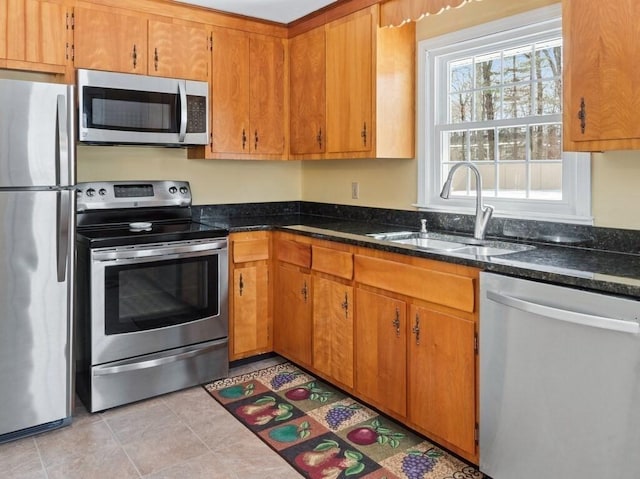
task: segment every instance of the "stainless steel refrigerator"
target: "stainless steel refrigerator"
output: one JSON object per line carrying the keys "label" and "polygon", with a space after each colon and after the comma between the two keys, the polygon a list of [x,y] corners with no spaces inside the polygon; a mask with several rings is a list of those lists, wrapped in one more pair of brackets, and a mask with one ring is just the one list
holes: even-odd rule
{"label": "stainless steel refrigerator", "polygon": [[72,345],[75,224],[75,154],[73,86],[0,79],[0,443],[68,424],[71,420],[73,396]]}

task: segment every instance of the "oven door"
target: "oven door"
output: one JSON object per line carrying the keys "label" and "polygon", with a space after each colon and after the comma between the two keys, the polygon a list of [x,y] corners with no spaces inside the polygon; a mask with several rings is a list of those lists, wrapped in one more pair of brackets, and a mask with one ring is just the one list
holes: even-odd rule
{"label": "oven door", "polygon": [[92,366],[108,362],[228,337],[228,305],[227,300],[228,284],[227,242],[225,238],[211,240],[199,240],[135,246],[96,249],[91,252],[91,320]]}

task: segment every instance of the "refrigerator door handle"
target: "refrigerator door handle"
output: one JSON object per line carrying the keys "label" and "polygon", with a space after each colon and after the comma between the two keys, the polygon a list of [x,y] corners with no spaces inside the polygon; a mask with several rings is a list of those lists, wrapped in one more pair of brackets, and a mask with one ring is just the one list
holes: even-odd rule
{"label": "refrigerator door handle", "polygon": [[76,193],[72,190],[62,190],[57,192],[57,210],[56,215],[57,219],[57,223],[56,227],[57,231],[57,270],[58,282],[65,282],[69,250],[69,243],[71,212],[71,197]]}
{"label": "refrigerator door handle", "polygon": [[[69,137],[68,130],[69,126],[67,120],[67,100],[65,95],[57,95],[56,144],[56,182],[58,185],[65,184],[69,184]],[[66,177],[63,179],[63,172]]]}

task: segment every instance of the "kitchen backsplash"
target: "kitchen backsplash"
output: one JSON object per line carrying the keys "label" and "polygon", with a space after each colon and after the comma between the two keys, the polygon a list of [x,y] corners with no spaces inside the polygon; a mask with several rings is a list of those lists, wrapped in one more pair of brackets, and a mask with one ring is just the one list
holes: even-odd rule
{"label": "kitchen backsplash", "polygon": [[[330,219],[348,220],[392,226],[396,226],[401,229],[419,229],[419,219],[426,218],[428,230],[455,232],[473,234],[475,216],[455,214],[398,210],[300,201],[283,202],[248,203],[194,206],[194,215],[199,218],[210,220],[234,218],[245,219],[248,225],[254,218],[256,226],[260,224],[259,217],[283,216],[286,223],[295,222],[295,215],[315,216]],[[607,228],[539,221],[502,218],[495,217],[490,220],[487,232],[487,237],[497,237],[602,250],[640,254],[640,231],[623,229]]]}

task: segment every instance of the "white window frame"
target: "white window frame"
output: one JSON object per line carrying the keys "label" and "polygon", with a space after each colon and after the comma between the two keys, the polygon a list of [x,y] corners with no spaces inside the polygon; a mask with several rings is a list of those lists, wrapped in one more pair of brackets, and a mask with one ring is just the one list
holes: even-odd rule
{"label": "white window frame", "polygon": [[[471,197],[451,196],[447,200],[440,198],[440,192],[446,178],[441,177],[440,152],[436,151],[435,127],[440,108],[447,108],[447,95],[439,95],[439,102],[436,93],[444,90],[439,86],[438,58],[461,49],[470,51],[480,45],[505,43],[504,47],[500,45],[496,48],[508,48],[509,42],[522,39],[529,35],[551,34],[561,35],[561,6],[557,4],[422,41],[418,43],[418,198],[416,206],[419,210],[468,214],[475,214],[475,194]],[[495,206],[494,216],[584,224],[593,224],[591,213],[591,155],[587,153],[563,152],[562,201],[486,197],[485,202]]]}

